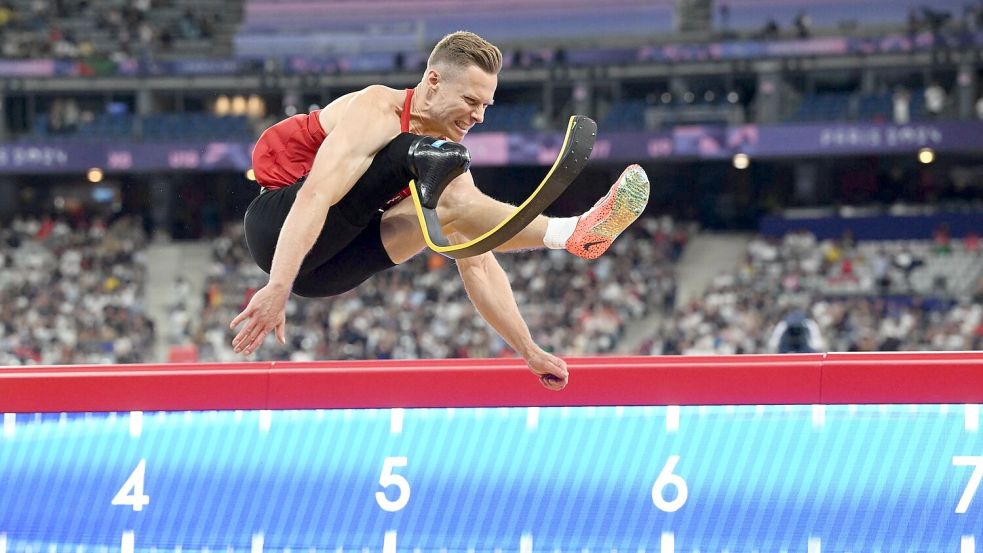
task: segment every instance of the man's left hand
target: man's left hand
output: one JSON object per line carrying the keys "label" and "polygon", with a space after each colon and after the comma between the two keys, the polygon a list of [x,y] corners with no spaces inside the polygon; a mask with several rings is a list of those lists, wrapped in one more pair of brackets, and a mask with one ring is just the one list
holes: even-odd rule
{"label": "man's left hand", "polygon": [[569,379],[569,375],[566,363],[561,359],[538,348],[534,352],[525,359],[529,368],[534,374],[538,375],[541,383],[548,389],[555,391],[561,391],[567,384]]}

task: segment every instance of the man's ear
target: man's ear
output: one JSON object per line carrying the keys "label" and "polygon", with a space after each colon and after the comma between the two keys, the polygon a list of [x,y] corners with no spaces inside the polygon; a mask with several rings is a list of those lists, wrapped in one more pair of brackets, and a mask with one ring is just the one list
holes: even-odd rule
{"label": "man's ear", "polygon": [[438,69],[434,68],[428,68],[426,76],[426,81],[428,85],[428,90],[436,91],[442,79],[441,73]]}

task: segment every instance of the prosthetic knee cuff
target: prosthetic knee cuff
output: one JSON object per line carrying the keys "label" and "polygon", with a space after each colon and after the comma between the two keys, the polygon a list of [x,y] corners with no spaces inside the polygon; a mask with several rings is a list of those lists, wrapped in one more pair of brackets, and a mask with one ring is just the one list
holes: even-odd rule
{"label": "prosthetic knee cuff", "polygon": [[414,176],[421,204],[428,209],[435,209],[440,196],[450,181],[467,171],[470,165],[470,155],[467,149],[459,143],[437,139],[427,136],[421,136],[413,141],[409,149],[407,159],[410,169]]}

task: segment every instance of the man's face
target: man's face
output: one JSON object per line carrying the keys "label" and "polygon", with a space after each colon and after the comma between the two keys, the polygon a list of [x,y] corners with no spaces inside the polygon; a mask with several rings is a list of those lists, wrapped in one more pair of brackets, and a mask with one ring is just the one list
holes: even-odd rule
{"label": "man's face", "polygon": [[497,76],[486,72],[476,66],[470,66],[466,68],[450,67],[438,67],[436,82],[433,75],[429,75],[431,85],[436,87],[433,104],[437,122],[441,125],[444,136],[453,141],[460,142],[473,125],[481,123],[484,118],[485,109],[493,103],[494,94],[497,87]]}

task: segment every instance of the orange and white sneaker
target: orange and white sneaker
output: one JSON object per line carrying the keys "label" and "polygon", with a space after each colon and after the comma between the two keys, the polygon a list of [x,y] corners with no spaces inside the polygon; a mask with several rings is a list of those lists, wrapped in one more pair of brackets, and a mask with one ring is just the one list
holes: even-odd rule
{"label": "orange and white sneaker", "polygon": [[643,212],[649,199],[650,187],[647,175],[639,165],[633,164],[626,168],[605,196],[598,201],[592,208],[579,217],[575,229],[565,244],[566,250],[584,259],[596,259],[608,249],[618,235],[631,225]]}

